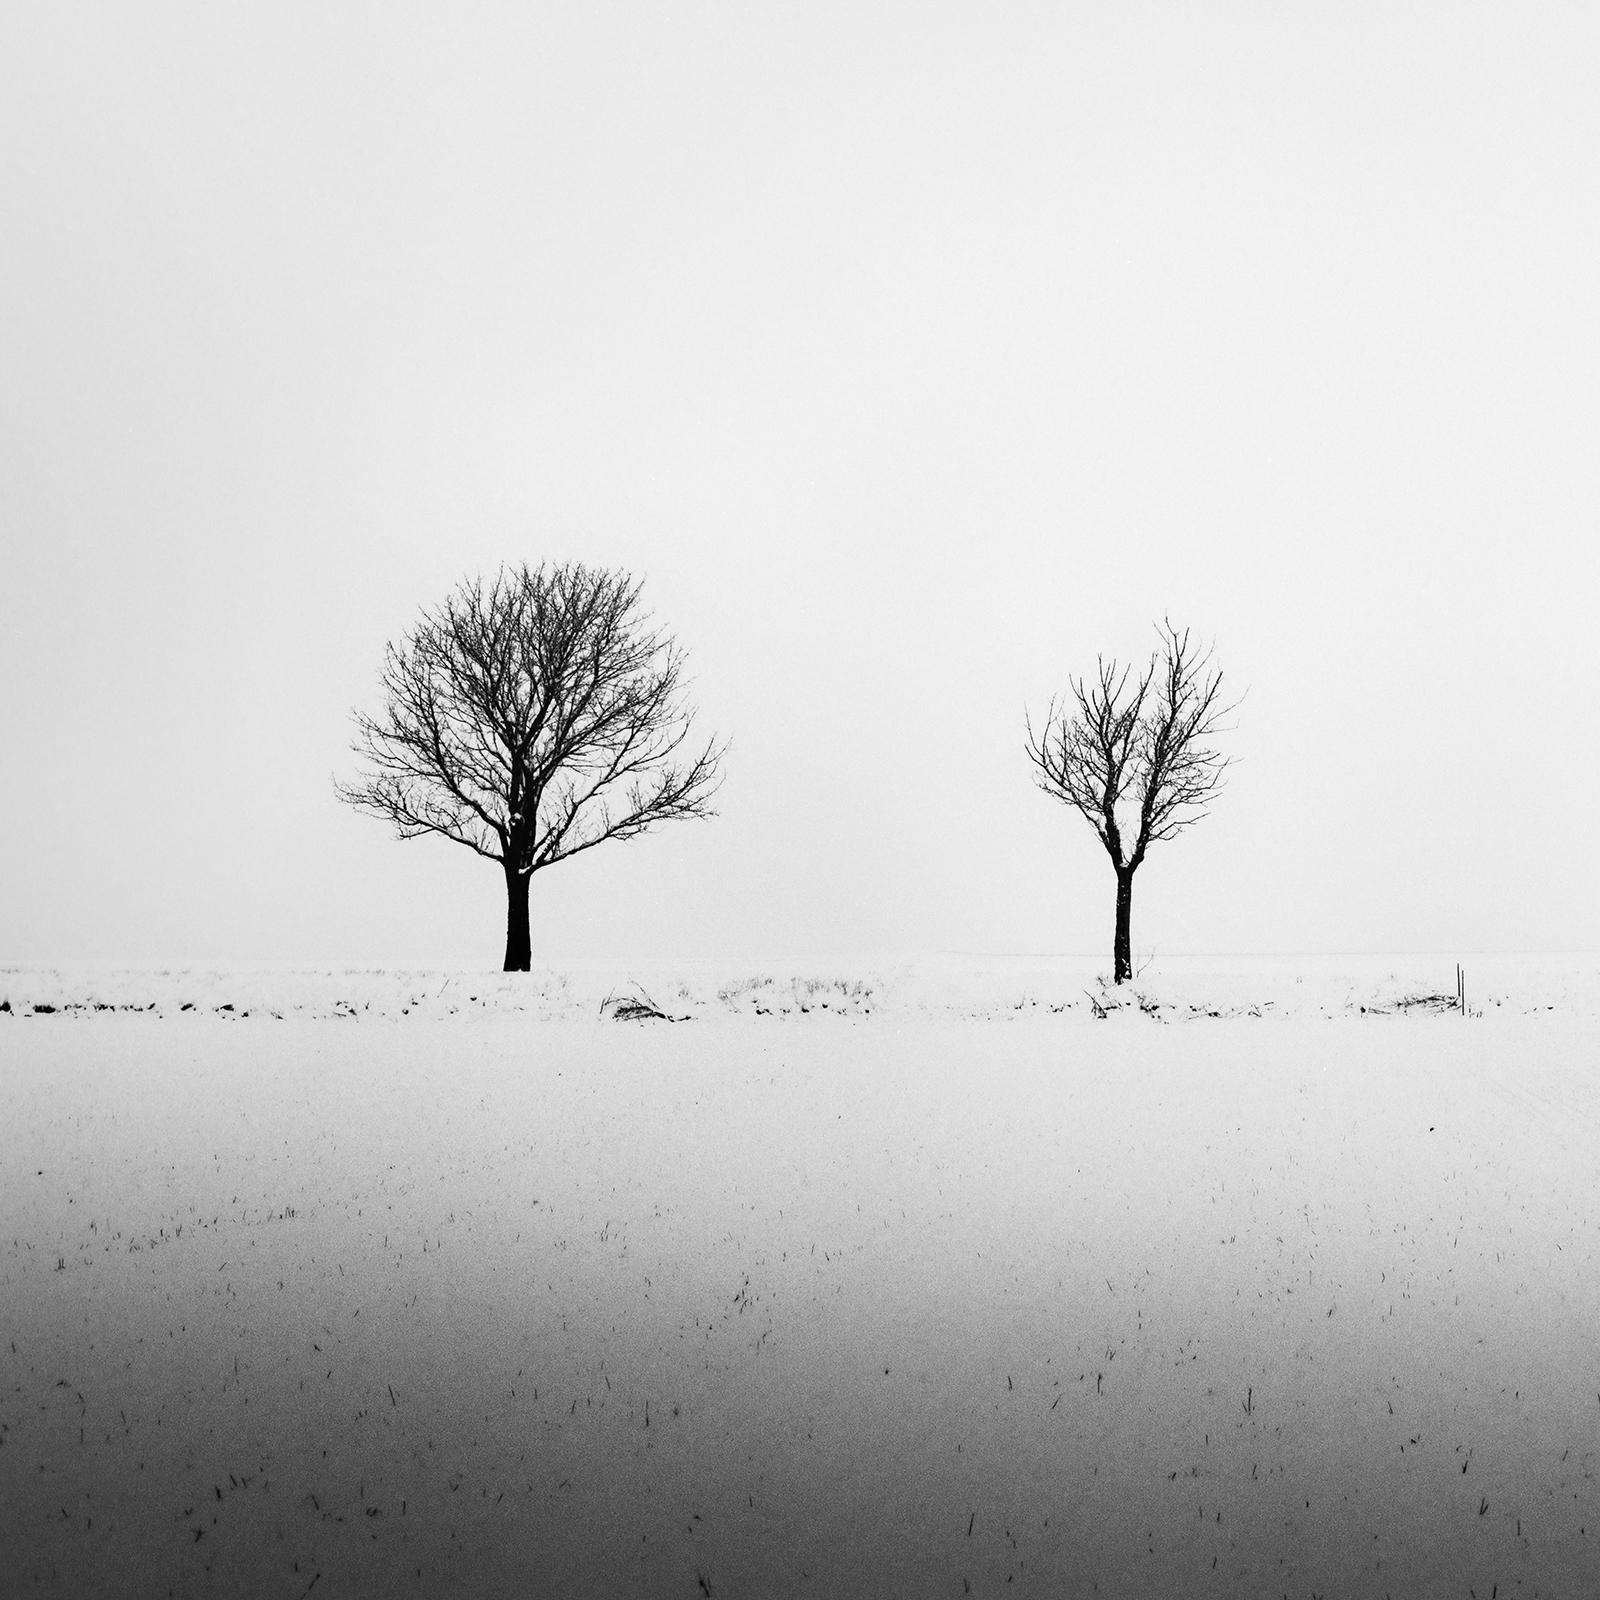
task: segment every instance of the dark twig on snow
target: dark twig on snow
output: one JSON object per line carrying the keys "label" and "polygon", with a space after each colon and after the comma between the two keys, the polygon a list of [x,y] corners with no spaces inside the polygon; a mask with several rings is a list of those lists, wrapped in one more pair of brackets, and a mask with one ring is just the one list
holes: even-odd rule
{"label": "dark twig on snow", "polygon": [[675,1016],[666,1012],[656,1004],[646,991],[636,984],[634,995],[618,996],[613,990],[601,1004],[601,1015],[610,1017],[614,1020],[659,1020],[671,1022],[690,1020],[689,1014]]}

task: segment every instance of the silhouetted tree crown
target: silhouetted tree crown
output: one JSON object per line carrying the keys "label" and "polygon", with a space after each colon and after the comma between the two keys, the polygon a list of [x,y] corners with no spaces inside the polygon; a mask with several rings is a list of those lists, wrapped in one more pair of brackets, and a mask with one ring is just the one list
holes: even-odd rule
{"label": "silhouetted tree crown", "polygon": [[724,751],[713,741],[686,751],[693,716],[681,699],[683,656],[675,641],[655,629],[640,603],[641,583],[627,574],[574,564],[503,567],[492,580],[470,579],[387,650],[382,680],[386,707],[377,718],[357,712],[354,749],[369,770],[357,783],[337,786],[343,801],[393,823],[401,839],[436,833],[502,865],[509,895],[506,970],[527,970],[531,954],[526,912],[531,874],[607,840],[629,838],[672,818],[709,816]]}

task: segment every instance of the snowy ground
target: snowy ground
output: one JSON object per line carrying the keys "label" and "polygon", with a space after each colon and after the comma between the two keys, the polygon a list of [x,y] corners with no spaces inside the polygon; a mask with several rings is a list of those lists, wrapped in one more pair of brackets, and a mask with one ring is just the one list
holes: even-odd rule
{"label": "snowy ground", "polygon": [[[440,1018],[508,1012],[551,1020],[597,1019],[610,1001],[647,996],[673,1017],[835,1014],[984,1019],[1041,1011],[1088,1016],[1107,999],[1109,963],[1088,958],[950,956],[888,965],[846,962],[814,968],[750,969],[687,963],[633,966],[571,964],[515,975],[444,966],[416,969],[331,968],[313,971],[274,966],[189,969],[84,965],[0,967],[0,1012],[128,1010],[173,1015],[201,1011],[230,1017]],[[1166,958],[1137,963],[1136,981],[1110,1000],[1164,1020],[1241,1015],[1294,1019],[1454,1007],[1457,962],[1465,964],[1468,1011],[1527,1013],[1544,1009],[1600,1017],[1600,957],[1594,956],[1400,956]]]}
{"label": "snowy ground", "polygon": [[[1091,962],[949,960],[869,975],[571,969],[514,979],[450,972],[0,970],[0,1078],[8,1133],[0,1158],[0,1591],[73,1595],[795,1595],[1574,1596],[1596,1592],[1600,1534],[1600,960],[1466,960],[1469,1015],[1454,1010],[1455,958],[1155,963],[1109,1007]],[[643,993],[682,1023],[613,1020],[616,997]]]}

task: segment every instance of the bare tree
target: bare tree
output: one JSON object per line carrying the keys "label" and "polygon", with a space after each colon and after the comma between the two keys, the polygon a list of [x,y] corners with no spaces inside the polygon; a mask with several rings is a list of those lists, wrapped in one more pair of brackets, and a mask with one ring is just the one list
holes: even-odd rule
{"label": "bare tree", "polygon": [[639,603],[641,584],[626,573],[570,564],[533,567],[502,568],[492,582],[469,580],[387,651],[382,681],[388,705],[377,719],[358,712],[354,750],[370,769],[358,783],[337,786],[341,800],[393,823],[403,840],[436,833],[502,865],[508,904],[504,971],[526,971],[530,965],[529,886],[533,873],[610,839],[628,839],[669,818],[709,817],[724,749],[712,742],[681,757],[693,719],[680,700],[683,657],[675,641],[655,630]]}
{"label": "bare tree", "polygon": [[1212,665],[1211,652],[1199,650],[1167,620],[1159,629],[1161,645],[1137,680],[1130,669],[1100,657],[1095,681],[1076,680],[1062,701],[1053,700],[1040,734],[1028,723],[1027,752],[1044,792],[1076,808],[1092,827],[1113,862],[1117,885],[1113,965],[1116,984],[1131,979],[1131,902],[1133,878],[1152,842],[1171,838],[1204,815],[1229,763],[1211,742],[1235,707],[1221,701],[1222,673]]}

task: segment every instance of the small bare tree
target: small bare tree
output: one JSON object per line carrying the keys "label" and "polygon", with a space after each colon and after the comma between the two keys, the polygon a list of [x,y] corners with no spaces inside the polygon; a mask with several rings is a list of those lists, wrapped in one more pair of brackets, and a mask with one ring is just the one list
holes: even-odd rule
{"label": "small bare tree", "polygon": [[1113,958],[1115,983],[1131,979],[1131,902],[1133,878],[1152,842],[1171,838],[1204,815],[1229,763],[1211,742],[1234,707],[1221,701],[1222,673],[1212,665],[1211,653],[1192,646],[1188,630],[1180,634],[1168,620],[1160,628],[1161,645],[1137,681],[1114,660],[1098,659],[1096,680],[1077,679],[1060,702],[1054,701],[1038,735],[1028,720],[1027,752],[1044,792],[1076,808],[1091,825],[1111,859],[1116,875],[1116,913]]}
{"label": "small bare tree", "polygon": [[683,656],[674,641],[655,630],[639,605],[641,583],[624,573],[571,564],[533,567],[502,568],[492,582],[469,580],[387,651],[382,681],[388,705],[377,719],[358,712],[354,751],[371,769],[359,782],[337,786],[341,800],[393,823],[403,840],[437,833],[502,866],[508,903],[504,971],[526,971],[530,965],[529,886],[533,873],[610,839],[627,839],[671,818],[709,816],[723,750],[713,742],[679,760],[693,718],[680,701]]}

